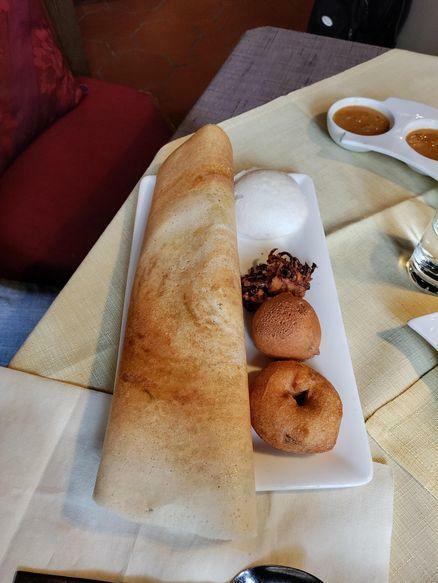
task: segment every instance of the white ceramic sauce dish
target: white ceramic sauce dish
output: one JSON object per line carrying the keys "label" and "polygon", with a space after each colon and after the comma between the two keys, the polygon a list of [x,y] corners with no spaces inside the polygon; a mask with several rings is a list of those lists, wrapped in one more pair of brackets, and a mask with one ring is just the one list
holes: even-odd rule
{"label": "white ceramic sauce dish", "polygon": [[[438,162],[419,153],[406,142],[406,137],[410,132],[420,129],[438,129],[438,109],[417,102],[395,98],[389,98],[383,101],[362,97],[352,97],[342,99],[332,104],[327,114],[327,125],[330,136],[340,147],[356,152],[363,152],[374,151],[391,156],[403,162],[416,171],[438,180]],[[348,106],[362,106],[374,109],[386,116],[390,123],[390,129],[385,133],[374,135],[361,135],[347,131],[335,123],[334,116],[337,111]]]}

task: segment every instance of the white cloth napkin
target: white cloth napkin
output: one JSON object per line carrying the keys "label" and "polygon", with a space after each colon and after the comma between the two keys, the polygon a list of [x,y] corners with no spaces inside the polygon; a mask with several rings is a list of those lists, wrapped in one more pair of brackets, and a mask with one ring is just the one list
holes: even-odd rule
{"label": "white cloth napkin", "polygon": [[60,572],[67,575],[89,577],[110,581],[145,582],[153,580],[226,582],[240,570],[254,564],[285,564],[312,572],[326,583],[382,583],[388,580],[393,493],[391,472],[387,466],[374,463],[374,480],[367,486],[342,490],[261,494],[257,496],[259,533],[257,538],[241,542],[219,542],[131,523],[94,504],[92,494],[110,400],[109,395],[7,369],[0,369],[0,581],[10,583],[17,568],[40,572]]}

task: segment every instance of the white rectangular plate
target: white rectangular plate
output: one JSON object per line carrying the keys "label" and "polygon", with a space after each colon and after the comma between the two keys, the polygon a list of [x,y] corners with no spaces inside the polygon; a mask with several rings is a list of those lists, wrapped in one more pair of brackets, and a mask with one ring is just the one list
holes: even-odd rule
{"label": "white rectangular plate", "polygon": [[[318,314],[322,330],[322,340],[319,355],[308,361],[309,365],[322,374],[336,387],[342,400],[344,413],[337,444],[333,450],[325,454],[303,455],[288,454],[275,450],[266,444],[253,432],[256,491],[290,490],[350,487],[367,483],[372,477],[372,466],[369,446],[334,280],[329,256],[313,183],[310,177],[300,174],[291,174],[301,187],[309,202],[309,215],[305,227],[299,234],[276,239],[259,241],[238,237],[241,272],[245,273],[256,258],[265,260],[269,251],[275,247],[292,253],[302,261],[318,264],[311,287],[306,297]],[[122,346],[131,291],[155,184],[155,176],[147,176],[141,182],[139,192],[125,296],[120,345]],[[249,315],[245,314],[248,371],[256,370],[269,362],[254,346],[248,333]]]}

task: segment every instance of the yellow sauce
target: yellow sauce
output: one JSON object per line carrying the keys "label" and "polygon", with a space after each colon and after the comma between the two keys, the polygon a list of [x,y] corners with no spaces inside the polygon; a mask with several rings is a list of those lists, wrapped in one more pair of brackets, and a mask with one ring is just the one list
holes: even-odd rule
{"label": "yellow sauce", "polygon": [[387,117],[377,110],[364,106],[355,105],[353,106],[347,106],[339,110],[334,114],[333,119],[336,124],[347,131],[361,135],[377,135],[385,133],[390,129],[390,122]]}
{"label": "yellow sauce", "polygon": [[433,160],[438,160],[438,129],[431,129],[425,128],[423,129],[419,129],[411,132],[407,135],[406,140],[410,147],[420,154]]}

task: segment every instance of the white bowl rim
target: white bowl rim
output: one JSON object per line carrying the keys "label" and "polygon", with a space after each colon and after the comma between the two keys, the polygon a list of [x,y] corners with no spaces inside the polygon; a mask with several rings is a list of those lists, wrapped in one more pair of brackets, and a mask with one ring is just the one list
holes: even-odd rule
{"label": "white bowl rim", "polygon": [[395,117],[393,112],[386,106],[385,102],[371,98],[363,97],[348,97],[339,100],[333,103],[328,110],[327,115],[331,123],[342,131],[355,135],[361,135],[344,129],[334,121],[333,117],[338,110],[353,105],[360,105],[374,109],[380,112],[389,120],[390,126],[388,130],[381,134],[375,134],[373,137],[387,134],[395,126]]}
{"label": "white bowl rim", "polygon": [[408,134],[414,131],[422,129],[426,130],[430,129],[434,130],[438,130],[438,119],[426,118],[420,118],[407,123],[403,130],[403,137],[406,138]]}

